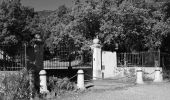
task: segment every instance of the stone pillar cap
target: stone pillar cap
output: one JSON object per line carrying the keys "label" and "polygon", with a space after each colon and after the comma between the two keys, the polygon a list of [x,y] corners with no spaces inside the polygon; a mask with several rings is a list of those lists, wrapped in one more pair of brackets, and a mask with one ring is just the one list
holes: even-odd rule
{"label": "stone pillar cap", "polygon": [[99,41],[101,41],[97,38],[96,37],[93,41],[94,44],[99,44]]}
{"label": "stone pillar cap", "polygon": [[155,67],[155,70],[160,70],[162,68],[158,67]]}
{"label": "stone pillar cap", "polygon": [[143,69],[139,67],[135,70],[141,70]]}
{"label": "stone pillar cap", "polygon": [[85,72],[82,71],[84,70],[78,70],[77,74],[78,73],[79,74],[80,72],[80,74]]}
{"label": "stone pillar cap", "polygon": [[38,73],[41,75],[46,74],[46,71],[44,70],[42,70]]}

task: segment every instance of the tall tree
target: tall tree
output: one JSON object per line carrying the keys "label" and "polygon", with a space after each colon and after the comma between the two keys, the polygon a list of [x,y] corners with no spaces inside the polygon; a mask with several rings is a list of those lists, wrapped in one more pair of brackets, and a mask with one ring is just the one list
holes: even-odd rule
{"label": "tall tree", "polygon": [[2,43],[11,44],[15,43],[16,44],[21,43],[23,41],[27,41],[27,42],[31,41],[32,38],[35,33],[33,21],[36,15],[36,14],[33,8],[26,7],[21,4],[20,0],[4,0],[0,5],[0,42]]}
{"label": "tall tree", "polygon": [[[66,11],[65,7],[59,7],[63,9],[58,9],[57,13],[52,14],[50,17],[53,21],[49,21],[51,27],[51,35],[49,39],[49,44],[53,44],[54,49],[58,43],[66,36],[74,40],[74,43],[81,51],[90,49],[90,45],[92,45],[92,40],[97,37],[99,37],[103,46],[103,50],[115,50],[115,44],[118,43],[119,45],[119,51],[130,52],[136,51],[151,50],[156,50],[161,47],[162,43],[163,37],[165,37],[169,31],[169,25],[167,21],[164,21],[165,16],[160,8],[162,4],[160,3],[156,3],[155,1],[151,2],[147,2],[146,0],[141,1],[129,0],[89,0],[83,1],[79,0],[75,0],[74,6]],[[58,16],[60,11],[61,12],[62,17]]]}

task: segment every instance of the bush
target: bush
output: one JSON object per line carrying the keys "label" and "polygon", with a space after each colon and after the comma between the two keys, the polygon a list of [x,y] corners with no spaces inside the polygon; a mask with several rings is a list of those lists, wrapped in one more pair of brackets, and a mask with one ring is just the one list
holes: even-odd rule
{"label": "bush", "polygon": [[125,69],[127,68],[124,68],[124,74],[126,78],[123,79],[124,82],[133,83],[135,82],[136,74],[135,73],[135,69],[133,68],[128,69],[129,68]]}
{"label": "bush", "polygon": [[133,68],[129,68],[131,69],[127,68],[122,69],[124,70],[124,75],[127,76],[131,77],[135,77],[135,69]]}
{"label": "bush", "polygon": [[148,76],[144,74],[143,77],[143,81],[153,81],[153,79]]}
{"label": "bush", "polygon": [[23,70],[20,72],[13,74],[15,73],[11,74],[13,73],[4,76],[4,78],[2,80],[1,87],[0,85],[1,94],[1,98],[3,98],[3,100],[28,100],[29,98],[30,93],[29,88],[29,79],[27,70],[23,69],[25,70]]}
{"label": "bush", "polygon": [[50,91],[51,92],[55,93],[55,95],[59,95],[64,92],[66,91],[70,91],[75,89],[75,85],[76,86],[74,82],[70,82],[70,81],[67,77],[62,79],[55,77],[49,77],[48,88]]}
{"label": "bush", "polygon": [[[1,78],[2,82],[1,80],[2,85],[1,83],[0,87],[0,100],[29,100],[30,96],[30,90],[29,79],[29,75],[27,70],[23,70],[20,72],[6,75],[5,74],[3,78]],[[74,82],[69,82],[71,81],[67,78],[64,78],[62,79],[54,77],[50,77],[48,83],[47,82],[48,90],[50,90],[50,94],[54,94],[55,95],[50,95],[52,98],[52,96],[56,96],[60,95],[65,92],[68,91],[74,90],[76,85],[75,84]],[[35,97],[38,97],[38,100],[46,100],[47,94],[36,94]]]}
{"label": "bush", "polygon": [[163,71],[163,79],[167,79],[170,80],[170,70],[167,70]]}

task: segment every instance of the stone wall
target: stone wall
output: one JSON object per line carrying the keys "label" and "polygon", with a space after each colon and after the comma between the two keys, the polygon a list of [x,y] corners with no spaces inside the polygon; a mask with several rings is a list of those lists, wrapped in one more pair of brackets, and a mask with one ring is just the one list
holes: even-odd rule
{"label": "stone wall", "polygon": [[[116,67],[118,68],[114,71],[118,74],[117,75],[124,77],[122,76],[131,75],[136,75],[136,72],[137,68],[140,68],[138,67]],[[141,67],[143,71],[143,77],[146,78],[150,79],[154,79],[155,71],[155,67]],[[161,67],[161,71],[162,73],[162,69]]]}

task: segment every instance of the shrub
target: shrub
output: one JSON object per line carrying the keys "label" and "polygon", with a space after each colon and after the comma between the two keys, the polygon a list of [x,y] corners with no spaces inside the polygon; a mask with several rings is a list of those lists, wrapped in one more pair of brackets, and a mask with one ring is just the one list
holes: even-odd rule
{"label": "shrub", "polygon": [[7,75],[6,74],[2,80],[2,84],[1,82],[2,85],[0,87],[2,92],[1,94],[1,98],[3,98],[3,100],[28,100],[29,98],[30,93],[29,88],[29,82],[28,73],[26,69],[25,69],[20,72],[14,74],[13,72],[13,74],[11,73]]}
{"label": "shrub", "polygon": [[143,81],[153,81],[153,79],[145,74],[143,74]]}
{"label": "shrub", "polygon": [[136,76],[135,69],[133,68],[127,69],[129,68],[125,69],[124,70],[124,75],[132,78]]}
{"label": "shrub", "polygon": [[163,73],[163,79],[167,79],[170,80],[170,70],[164,70]]}
{"label": "shrub", "polygon": [[62,79],[61,78],[53,77],[49,77],[48,85],[48,89],[51,90],[49,91],[55,93],[55,95],[59,95],[65,91],[70,91],[75,89],[75,83],[74,82],[70,82],[70,81],[67,77]]}
{"label": "shrub", "polygon": [[135,73],[135,69],[133,68],[127,69],[129,68],[125,69],[127,68],[124,69],[124,74],[126,78],[123,79],[124,82],[133,83],[135,82],[135,77],[136,79],[135,75],[136,77]]}

